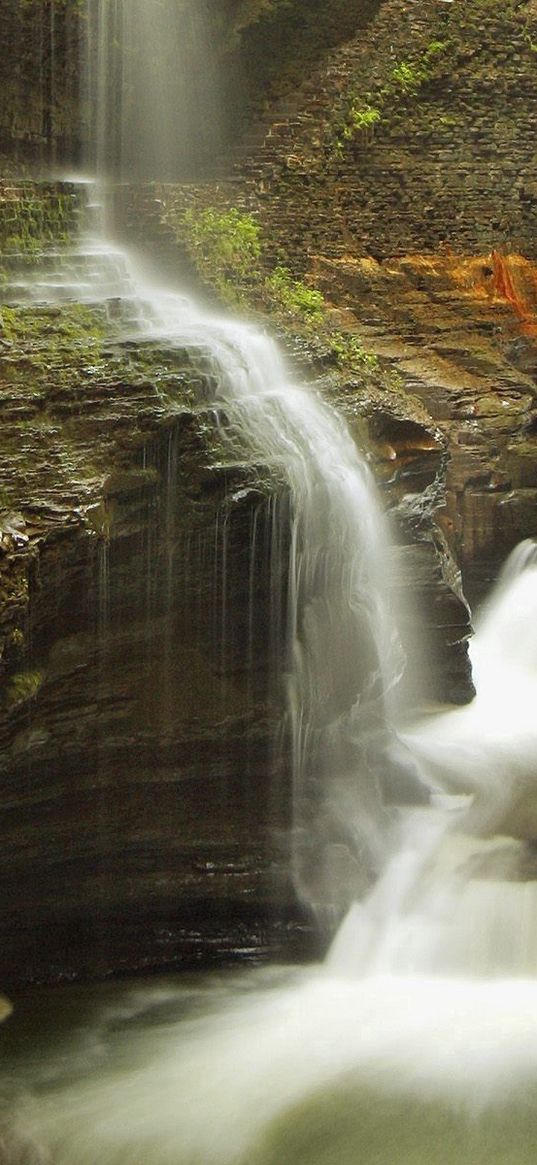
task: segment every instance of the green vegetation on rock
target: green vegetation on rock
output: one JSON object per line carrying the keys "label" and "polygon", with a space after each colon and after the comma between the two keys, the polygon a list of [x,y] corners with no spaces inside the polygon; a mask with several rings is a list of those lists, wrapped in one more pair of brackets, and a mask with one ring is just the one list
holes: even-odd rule
{"label": "green vegetation on rock", "polygon": [[354,332],[334,326],[325,297],[319,289],[307,284],[281,263],[272,266],[259,226],[253,218],[234,207],[195,207],[190,205],[186,211],[171,199],[168,190],[163,219],[173,230],[180,242],[185,243],[203,281],[213,288],[225,303],[267,314],[302,338],[320,357],[344,372],[376,377],[383,376],[377,357],[368,351]]}
{"label": "green vegetation on rock", "polygon": [[227,304],[247,306],[268,303],[275,311],[294,316],[319,319],[322,314],[324,303],[322,294],[296,279],[284,265],[276,265],[267,275],[259,226],[252,216],[241,212],[235,206],[224,210],[214,207],[207,207],[198,211],[190,207],[174,223],[178,233],[184,231],[189,251],[201,275],[218,293]]}
{"label": "green vegetation on rock", "polygon": [[344,143],[357,138],[368,139],[373,129],[380,124],[391,108],[407,97],[415,97],[422,86],[433,78],[437,61],[446,52],[448,45],[445,40],[435,39],[430,41],[424,50],[414,56],[396,63],[392,68],[387,80],[376,93],[367,92],[364,99],[357,92],[352,93],[342,121],[337,128],[334,145],[335,154],[342,155]]}
{"label": "green vegetation on rock", "polygon": [[266,278],[265,285],[270,298],[274,300],[276,305],[292,315],[303,315],[313,322],[321,319],[324,307],[324,297],[318,290],[310,288],[300,280],[294,279],[290,271],[285,266],[277,266],[272,273]]}
{"label": "green vegetation on rock", "polygon": [[23,181],[0,189],[0,248],[5,255],[17,255],[21,263],[26,256],[29,263],[47,246],[59,247],[70,242],[78,224],[78,198],[74,192],[61,190],[53,184],[37,184]]}
{"label": "green vegetation on rock", "polygon": [[223,211],[213,208],[207,208],[199,212],[189,209],[184,213],[183,222],[189,247],[197,264],[207,280],[212,283],[226,301],[233,302],[238,298],[233,285],[235,281],[247,279],[257,267],[261,251],[258,225],[250,215],[241,213],[235,208]]}
{"label": "green vegetation on rock", "polygon": [[338,363],[343,366],[351,365],[358,365],[369,371],[373,371],[379,368],[379,362],[377,356],[367,351],[357,336],[347,332],[337,331],[330,337],[329,346]]}
{"label": "green vegetation on rock", "polygon": [[72,344],[82,343],[92,345],[102,341],[107,332],[105,310],[76,303],[70,303],[57,307],[49,305],[35,306],[20,305],[14,306],[0,305],[0,333],[7,342],[18,346],[34,342],[38,342],[47,349],[50,357],[56,347],[65,343]]}
{"label": "green vegetation on rock", "polygon": [[11,676],[6,685],[3,700],[5,706],[11,708],[26,703],[36,697],[44,682],[44,675],[42,671],[35,669],[22,671]]}

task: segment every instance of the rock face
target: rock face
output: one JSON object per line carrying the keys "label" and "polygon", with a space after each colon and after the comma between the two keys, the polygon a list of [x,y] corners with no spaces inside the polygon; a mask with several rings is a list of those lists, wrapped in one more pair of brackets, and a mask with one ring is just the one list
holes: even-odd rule
{"label": "rock face", "polygon": [[0,81],[3,97],[0,119],[0,154],[4,172],[20,174],[22,165],[28,163],[46,166],[69,162],[78,157],[80,148],[80,115],[83,6],[72,0],[27,0],[22,4],[15,0],[0,0],[0,19],[2,24],[4,49],[0,66]]}
{"label": "rock face", "polygon": [[[3,942],[2,982],[97,974],[217,958],[302,953],[312,944],[289,882],[290,781],[286,761],[277,747],[283,717],[285,546],[275,555],[273,513],[280,511],[285,540],[286,486],[268,467],[248,460],[226,436],[226,419],[215,411],[215,368],[209,352],[133,338],[128,287],[119,258],[84,251],[74,240],[79,214],[75,189],[49,185],[32,191],[44,226],[38,250],[7,253],[2,315],[2,453],[4,468],[0,552],[2,683],[0,746],[4,817],[0,863],[5,896],[1,914]],[[430,509],[425,502],[419,517],[410,518],[407,551],[417,555],[401,585],[415,589],[418,573],[424,596],[436,571],[433,607],[444,587],[446,607],[457,615],[440,625],[439,657],[450,627],[453,690],[468,681],[466,656],[454,667],[453,640],[464,646],[469,612],[448,574],[449,552],[433,560]],[[407,459],[426,494],[438,472],[442,446],[419,424],[377,414],[370,421],[372,442]],[[98,262],[111,294],[103,302],[74,302],[73,291]],[[46,236],[59,206],[71,208],[70,233],[51,250]],[[53,287],[56,303],[39,302]]]}
{"label": "rock face", "polygon": [[[459,565],[465,594],[474,602],[480,600],[514,543],[534,532],[537,471],[535,439],[535,206],[531,145],[537,110],[535,99],[534,5],[473,0],[461,6],[385,0],[367,25],[340,47],[299,86],[287,106],[267,117],[263,139],[238,163],[229,182],[160,195],[181,225],[180,204],[239,208],[258,222],[267,270],[284,260],[295,275],[323,293],[327,304],[386,370],[392,370],[408,401],[418,398],[426,410],[425,431],[442,435],[443,467],[431,480],[426,502],[414,499],[412,459],[392,447],[393,515],[405,492],[411,497],[399,507],[403,546],[419,537],[421,562],[415,566],[423,579],[425,542],[431,563],[430,590],[438,570],[451,590]],[[455,649],[462,652],[470,624],[459,607]],[[378,424],[373,416],[372,428],[389,447],[389,418]],[[446,614],[443,646],[452,638],[453,611]],[[447,679],[444,691],[454,697],[457,684]]]}
{"label": "rock face", "polygon": [[[292,91],[304,70],[311,71],[328,51],[370,20],[381,0],[312,0],[306,11],[299,0],[176,0],[162,0],[167,6],[168,45],[177,46],[169,56],[162,45],[161,71],[177,66],[183,77],[181,102],[176,114],[182,119],[182,132],[198,138],[197,150],[178,145],[175,178],[188,172],[211,173],[227,169],[229,148],[242,151],[241,138],[251,132],[252,122],[270,98]],[[82,161],[86,171],[95,152],[95,96],[88,91],[88,66],[97,50],[97,22],[106,19],[109,56],[107,82],[117,105],[118,96],[114,40],[117,36],[114,20],[129,19],[132,4],[103,6],[95,0],[0,0],[4,50],[0,67],[3,101],[0,113],[0,155],[4,173],[19,175],[22,167],[39,165],[46,170]],[[143,109],[133,110],[133,91],[125,93],[130,117],[143,118]],[[120,141],[116,137],[107,160],[116,169]],[[201,43],[203,47],[201,66],[194,56]],[[184,104],[194,128],[185,126]],[[210,91],[219,93],[216,101],[209,98]],[[136,172],[135,159],[131,159],[131,173]],[[296,40],[300,40],[301,52],[296,54]]]}
{"label": "rock face", "polygon": [[[411,256],[379,263],[357,259],[316,260],[316,280],[333,302],[353,312],[368,348],[393,368],[409,392],[420,399],[444,439],[446,455],[441,488],[433,507],[441,534],[461,568],[464,591],[473,603],[479,600],[496,577],[501,564],[519,540],[533,533],[537,508],[537,446],[535,440],[536,390],[534,372],[536,354],[535,265],[520,256]],[[399,514],[404,529],[416,524],[423,506],[414,490],[406,446],[388,442],[388,460],[395,488],[395,515]]]}
{"label": "rock face", "polygon": [[[272,833],[285,826],[287,797],[273,795],[274,740],[280,712],[278,691],[271,687],[267,580],[270,576],[263,547],[269,534],[264,490],[254,467],[217,465],[208,455],[203,416],[183,411],[143,441],[143,467],[112,471],[78,523],[58,509],[52,518],[30,506],[4,524],[8,564],[27,554],[17,539],[30,539],[25,640],[31,644],[7,678],[2,716],[2,753],[4,821],[2,855],[4,959],[2,978],[93,973],[189,958],[268,948],[270,901],[286,902],[284,869],[269,874],[277,859]],[[256,594],[256,624],[248,625],[250,587]],[[112,427],[117,420],[113,409],[100,419]],[[259,542],[250,557],[254,521]]]}
{"label": "rock face", "polygon": [[3,307],[1,389],[3,482],[0,549],[2,692],[0,712],[0,762],[2,773],[2,981],[69,976],[284,949],[288,920],[298,918],[288,884],[285,835],[289,797],[275,742],[282,712],[280,640],[270,630],[284,582],[270,553],[272,500],[283,488],[263,466],[232,456],[223,425],[216,424],[213,368],[207,352],[127,339],[129,302],[23,304],[23,295],[59,266],[66,286],[85,259],[71,244],[53,253],[42,251],[31,280],[17,272],[4,289],[4,298],[20,302]]}
{"label": "rock face", "polygon": [[504,248],[534,257],[536,209],[532,146],[537,116],[536,87],[537,56],[532,48],[536,12],[525,4],[468,0],[463,9],[431,0],[412,6],[402,0],[385,0],[365,29],[350,37],[297,88],[291,103],[265,125],[265,139],[237,166],[234,199],[255,210],[276,254],[280,248],[299,270],[308,270],[308,258],[316,254],[338,257],[353,253],[385,258],[410,252],[427,253],[447,244],[463,255]]}

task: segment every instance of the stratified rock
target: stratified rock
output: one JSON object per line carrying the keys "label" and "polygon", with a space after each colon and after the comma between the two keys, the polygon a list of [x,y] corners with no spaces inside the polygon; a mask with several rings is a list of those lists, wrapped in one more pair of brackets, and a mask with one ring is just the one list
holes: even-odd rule
{"label": "stratified rock", "polygon": [[0,766],[2,774],[1,925],[3,938],[0,970],[5,983],[266,953],[287,946],[287,923],[298,918],[289,886],[283,837],[288,818],[288,794],[274,749],[282,710],[278,638],[271,638],[271,613],[285,584],[270,561],[272,497],[286,489],[266,467],[233,456],[215,414],[212,362],[202,348],[180,349],[120,338],[126,327],[119,306],[66,303],[59,305],[14,305],[2,308],[4,348],[0,374],[3,481],[0,516]]}

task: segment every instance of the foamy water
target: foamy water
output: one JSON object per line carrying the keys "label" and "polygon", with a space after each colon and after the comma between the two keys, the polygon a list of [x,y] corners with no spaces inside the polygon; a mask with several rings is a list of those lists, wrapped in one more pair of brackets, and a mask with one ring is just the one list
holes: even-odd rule
{"label": "foamy water", "polygon": [[[361,981],[339,978],[320,970],[268,982],[262,973],[233,981],[226,990],[220,979],[199,989],[194,1016],[188,1017],[189,991],[170,984],[163,999],[162,989],[125,990],[121,1005],[93,1016],[91,1029],[76,1031],[49,1055],[48,1072],[43,1063],[26,1071],[26,1095],[9,1102],[11,1127],[6,1137],[14,1162],[30,1143],[39,1161],[65,1165],[190,1165],[336,1161],[340,1164],[397,1160],[475,1165],[495,1146],[494,1162],[530,1161],[537,1085],[537,984],[527,980],[487,983],[414,976],[374,976]],[[188,1011],[182,1020],[173,1016],[174,1009]]]}

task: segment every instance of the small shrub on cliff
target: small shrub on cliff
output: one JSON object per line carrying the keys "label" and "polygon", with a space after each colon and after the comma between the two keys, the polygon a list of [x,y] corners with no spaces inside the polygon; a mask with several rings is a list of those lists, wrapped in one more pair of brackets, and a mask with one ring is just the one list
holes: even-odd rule
{"label": "small shrub on cliff", "polygon": [[419,90],[433,75],[432,68],[436,63],[437,59],[445,53],[448,47],[446,41],[432,40],[418,57],[412,61],[403,61],[398,63],[392,71],[390,84],[385,89],[386,96],[390,96],[394,90],[406,95],[415,96]]}
{"label": "small shrub on cliff", "polygon": [[338,332],[331,337],[329,347],[338,364],[345,365],[359,365],[370,372],[377,369],[379,365],[377,356],[373,353],[367,352],[358,338],[354,335],[342,332]]}
{"label": "small shrub on cliff", "polygon": [[381,111],[376,109],[373,105],[367,105],[361,109],[352,104],[349,114],[349,121],[352,129],[372,129],[376,122],[381,120]]}
{"label": "small shrub on cliff", "polygon": [[406,94],[414,94],[419,90],[424,78],[424,70],[416,65],[412,65],[404,61],[394,67],[391,75],[391,79],[397,89]]}
{"label": "small shrub on cliff", "polygon": [[322,318],[324,306],[324,299],[321,292],[309,288],[299,280],[294,280],[289,270],[282,266],[278,266],[266,280],[265,285],[270,297],[274,299],[279,307],[292,314],[305,316],[311,321]]}
{"label": "small shrub on cliff", "polygon": [[250,215],[241,213],[235,208],[222,212],[213,207],[200,211],[186,210],[184,220],[189,245],[202,273],[228,298],[232,279],[248,279],[256,269],[261,251],[258,225]]}
{"label": "small shrub on cliff", "polygon": [[335,151],[338,156],[343,156],[345,142],[353,140],[356,136],[360,136],[366,141],[371,138],[375,127],[382,119],[381,110],[367,102],[362,104],[354,97],[349,107],[344,122],[338,126],[335,141]]}
{"label": "small shrub on cliff", "polygon": [[381,120],[381,113],[379,109],[368,104],[361,108],[353,103],[349,111],[349,115],[347,131],[347,135],[351,136],[353,132],[358,132],[369,131]]}

